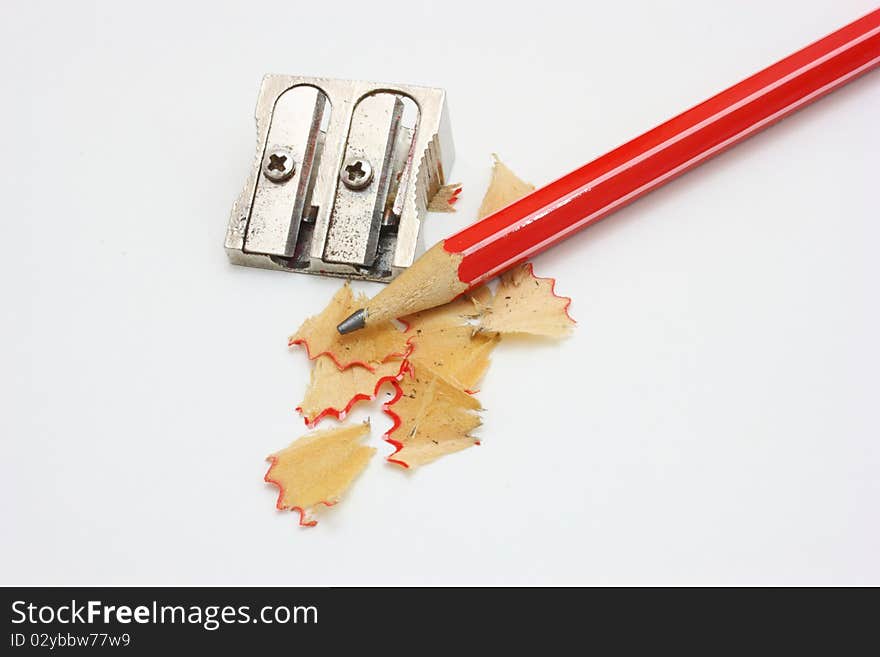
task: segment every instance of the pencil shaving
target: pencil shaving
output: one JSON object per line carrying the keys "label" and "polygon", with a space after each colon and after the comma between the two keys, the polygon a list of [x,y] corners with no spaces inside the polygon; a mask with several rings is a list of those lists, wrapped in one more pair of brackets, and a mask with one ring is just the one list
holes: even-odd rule
{"label": "pencil shaving", "polygon": [[469,291],[466,296],[475,307],[475,315],[479,316],[487,306],[491,304],[493,294],[487,285],[482,285]]}
{"label": "pencil shaving", "polygon": [[484,309],[480,319],[481,330],[502,334],[526,334],[554,338],[560,338],[569,334],[575,325],[575,321],[568,315],[568,308],[571,302],[571,298],[559,296],[554,292],[555,280],[551,278],[539,278],[534,275],[532,264],[528,263],[513,268],[502,276],[492,302]]}
{"label": "pencil shaving", "polygon": [[382,322],[353,334],[340,335],[335,328],[341,321],[366,303],[366,296],[362,294],[355,296],[352,292],[350,285],[346,282],[337,292],[322,312],[306,320],[288,342],[289,346],[300,345],[306,349],[309,358],[313,360],[322,355],[328,356],[340,370],[357,365],[373,371],[377,364],[392,358],[404,358],[408,351],[405,335],[390,322]]}
{"label": "pencil shaving", "polygon": [[413,355],[433,371],[466,391],[472,391],[488,368],[491,353],[498,341],[498,337],[489,333],[475,334],[475,327],[470,320],[477,318],[488,290],[482,286],[472,295],[465,295],[454,301],[443,306],[403,318],[408,327],[406,333],[413,348]]}
{"label": "pencil shaving", "polygon": [[462,189],[462,185],[458,183],[441,186],[428,203],[427,210],[433,212],[456,212],[454,205],[457,201]]}
{"label": "pencil shaving", "polygon": [[514,174],[500,159],[497,154],[493,154],[493,168],[490,183],[478,210],[478,219],[482,219],[516,201],[533,191],[535,186],[524,181]]}
{"label": "pencil shaving", "polygon": [[411,371],[399,384],[401,393],[395,400],[384,405],[383,410],[393,418],[395,425],[385,436],[386,441],[395,446],[396,452],[389,457],[387,461],[411,468],[426,464],[446,455],[460,451],[479,443],[470,433],[482,423],[476,412],[482,409],[476,398],[446,380],[416,359]]}
{"label": "pencil shaving", "polygon": [[365,468],[375,449],[361,444],[361,439],[369,434],[369,423],[363,423],[309,434],[300,438],[284,449],[268,457],[271,464],[264,478],[266,482],[277,486],[279,490],[276,506],[279,510],[290,510],[299,512],[301,526],[314,526],[318,522],[312,517],[316,507],[335,505],[354,480]]}
{"label": "pencil shaving", "polygon": [[303,416],[308,426],[312,427],[327,415],[342,421],[357,402],[373,400],[383,385],[401,379],[408,366],[408,362],[404,360],[391,360],[376,364],[373,371],[356,364],[341,371],[330,357],[321,355],[315,361],[304,397],[297,409]]}

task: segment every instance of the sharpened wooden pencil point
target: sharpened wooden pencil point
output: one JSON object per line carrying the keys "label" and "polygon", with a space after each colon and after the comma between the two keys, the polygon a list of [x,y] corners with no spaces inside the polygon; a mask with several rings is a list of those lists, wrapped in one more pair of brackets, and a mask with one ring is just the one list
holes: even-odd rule
{"label": "sharpened wooden pencil point", "polygon": [[364,308],[354,313],[337,326],[339,333],[344,334],[441,305],[445,304],[467,290],[470,286],[459,279],[458,266],[461,261],[461,255],[450,253],[444,249],[444,243],[440,242],[429,249],[406,270],[397,277],[368,302]]}

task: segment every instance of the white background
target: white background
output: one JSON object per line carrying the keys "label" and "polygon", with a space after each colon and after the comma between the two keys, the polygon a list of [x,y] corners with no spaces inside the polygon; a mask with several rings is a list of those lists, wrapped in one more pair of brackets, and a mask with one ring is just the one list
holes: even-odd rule
{"label": "white background", "polygon": [[[295,515],[274,510],[275,490],[262,482],[266,457],[305,431],[295,412],[309,374],[304,354],[287,350],[286,336],[330,297],[339,281],[230,266],[221,247],[229,211],[249,172],[254,150],[253,108],[262,74],[276,72],[408,82],[447,88],[457,152],[452,178],[465,184],[457,215],[431,215],[424,230],[429,244],[472,220],[489,175],[493,150],[526,180],[543,184],[870,10],[871,0],[476,3],[288,2],[228,3],[4,2],[0,11],[0,189],[3,211],[0,507],[2,512],[1,584],[880,584],[880,457],[877,185],[880,168],[880,73],[870,74],[536,259],[536,272],[556,278],[580,326],[567,342],[502,344],[483,384],[483,445],[408,474],[376,458],[343,501],[313,529],[298,528]],[[375,446],[388,421],[369,408]]]}

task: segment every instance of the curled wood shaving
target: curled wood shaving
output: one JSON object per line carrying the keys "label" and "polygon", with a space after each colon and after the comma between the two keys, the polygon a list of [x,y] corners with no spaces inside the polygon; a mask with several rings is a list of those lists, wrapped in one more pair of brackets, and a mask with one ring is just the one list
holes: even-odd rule
{"label": "curled wood shaving", "polygon": [[551,278],[539,278],[534,275],[531,262],[513,268],[502,276],[493,300],[489,306],[484,309],[479,323],[483,330],[502,334],[515,333],[558,338],[568,335],[576,323],[566,312],[572,299],[556,295],[554,290],[555,280]]}
{"label": "curled wood shaving", "polygon": [[364,423],[314,433],[301,437],[286,448],[268,457],[271,464],[265,476],[265,481],[280,488],[276,506],[280,510],[290,509],[300,512],[300,525],[313,526],[317,522],[310,516],[318,505],[331,506],[338,502],[342,494],[366,466],[376,449],[364,446],[359,441],[369,433],[369,423]]}
{"label": "curled wood shaving", "polygon": [[348,283],[339,289],[325,309],[319,314],[307,319],[289,339],[288,346],[301,345],[305,347],[310,359],[314,359],[321,355],[325,355],[332,359],[341,370],[356,364],[374,371],[376,364],[394,357],[404,357],[407,352],[406,337],[391,322],[370,327],[345,335],[340,335],[336,329],[338,324],[356,310],[366,305],[367,299],[363,294],[355,296]]}
{"label": "curled wood shaving", "polygon": [[478,211],[478,219],[481,219],[503,208],[533,191],[535,186],[522,180],[517,176],[499,159],[498,155],[493,153],[492,156],[494,160],[492,175],[489,186],[485,194]]}
{"label": "curled wood shaving", "polygon": [[476,333],[476,328],[471,321],[479,315],[479,307],[486,298],[487,289],[481,286],[471,294],[465,295],[443,306],[412,315],[403,319],[408,326],[406,333],[413,348],[413,354],[426,366],[444,378],[467,391],[472,391],[489,366],[491,353],[498,341],[498,337],[488,332]]}
{"label": "curled wood shaving", "polygon": [[430,200],[427,207],[428,211],[437,212],[456,212],[454,205],[457,201],[462,189],[461,183],[454,183],[440,187],[439,189]]}
{"label": "curled wood shaving", "polygon": [[482,424],[477,414],[481,407],[477,399],[416,360],[409,374],[399,382],[400,394],[396,399],[384,405],[383,410],[393,417],[395,425],[385,436],[386,441],[398,448],[387,460],[405,467],[414,467],[426,464],[444,455],[460,451],[479,442],[469,433]]}
{"label": "curled wood shaving", "polygon": [[400,380],[409,364],[401,360],[393,360],[377,364],[372,371],[357,364],[341,371],[330,358],[322,355],[317,358],[311,373],[310,382],[303,400],[297,409],[305,418],[307,425],[313,426],[325,416],[333,416],[342,421],[357,401],[374,399],[383,383]]}

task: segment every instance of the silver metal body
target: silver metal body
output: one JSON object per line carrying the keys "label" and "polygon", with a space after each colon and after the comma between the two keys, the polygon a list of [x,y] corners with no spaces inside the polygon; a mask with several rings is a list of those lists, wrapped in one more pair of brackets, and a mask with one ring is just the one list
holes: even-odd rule
{"label": "silver metal body", "polygon": [[444,183],[454,155],[444,90],[435,88],[283,75],[267,75],[262,83],[256,109],[257,148],[251,173],[232,211],[224,244],[230,259],[234,264],[388,282],[411,264],[421,253],[420,229],[429,200]]}

